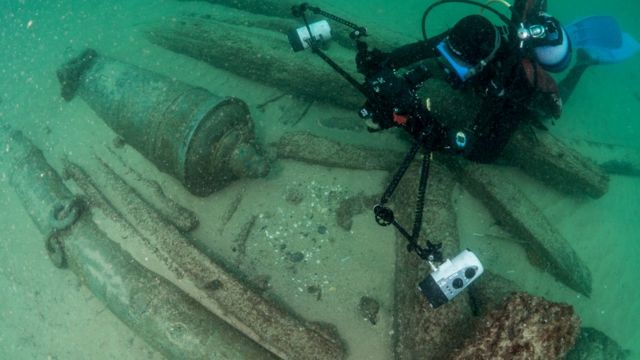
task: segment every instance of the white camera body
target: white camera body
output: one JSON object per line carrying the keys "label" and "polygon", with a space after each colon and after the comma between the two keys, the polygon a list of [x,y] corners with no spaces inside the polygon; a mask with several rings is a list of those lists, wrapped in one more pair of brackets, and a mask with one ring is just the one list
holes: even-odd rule
{"label": "white camera body", "polygon": [[460,293],[483,273],[484,269],[481,263],[474,253],[467,249],[462,252],[452,259],[448,259],[443,263],[418,285],[419,289],[427,299],[433,308],[437,308],[451,300]]}

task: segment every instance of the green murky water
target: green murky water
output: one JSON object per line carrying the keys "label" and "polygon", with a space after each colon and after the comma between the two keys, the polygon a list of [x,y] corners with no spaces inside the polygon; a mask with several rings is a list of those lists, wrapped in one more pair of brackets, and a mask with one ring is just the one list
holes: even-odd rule
{"label": "green murky water", "polygon": [[[277,162],[267,179],[239,181],[207,198],[196,198],[184,190],[177,181],[155,169],[129,148],[122,154],[163,186],[167,194],[198,213],[202,225],[193,235],[199,244],[231,262],[243,274],[270,281],[269,292],[306,318],[333,323],[349,344],[353,359],[389,359],[392,328],[394,245],[396,239],[391,230],[378,228],[368,213],[356,216],[350,232],[338,227],[334,213],[341,197],[360,193],[379,194],[385,185],[386,173],[379,171],[356,171],[308,165],[291,161]],[[72,55],[89,46],[101,53],[208,89],[216,94],[242,97],[250,106],[259,140],[266,144],[293,127],[369,145],[384,143],[400,146],[394,134],[370,134],[343,124],[346,111],[286,97],[263,109],[258,106],[279,95],[280,91],[232,75],[150,44],[141,33],[153,21],[168,21],[178,14],[206,9],[209,4],[166,0],[64,1],[4,0],[0,5],[0,123],[23,131],[45,154],[50,163],[59,170],[63,155],[91,167],[91,154],[112,146],[114,134],[80,98],[66,103],[60,96],[55,70]],[[612,175],[608,194],[599,199],[580,199],[550,192],[542,186],[523,181],[523,188],[569,242],[593,273],[593,295],[587,300],[531,266],[519,245],[491,236],[478,236],[492,220],[480,203],[459,188],[455,196],[462,245],[474,248],[487,268],[517,282],[533,294],[574,305],[585,326],[597,327],[640,358],[639,331],[640,315],[638,261],[640,254],[640,178],[636,176]],[[0,169],[0,359],[158,359],[163,358],[117,319],[80,282],[72,272],[55,269],[48,258],[39,233],[7,181],[6,169]],[[619,64],[589,68],[560,119],[549,131],[594,159],[640,160],[640,121],[640,55]],[[317,4],[367,27],[374,37],[377,32],[403,39],[420,37],[420,17],[427,2],[413,0],[394,4],[379,0],[342,2],[325,0]],[[640,38],[637,16],[640,6],[626,0],[607,1],[550,1],[549,10],[563,22],[593,14],[613,15],[632,36]],[[375,297],[380,303],[379,321],[373,326],[358,314],[357,307],[362,295]],[[239,257],[235,248],[238,233],[252,216],[258,217],[246,241],[245,256]],[[453,11],[437,15],[437,26],[450,26],[465,9],[456,7]],[[342,122],[334,128],[320,120],[323,114],[332,113]],[[237,205],[237,211],[221,225],[228,211]]]}

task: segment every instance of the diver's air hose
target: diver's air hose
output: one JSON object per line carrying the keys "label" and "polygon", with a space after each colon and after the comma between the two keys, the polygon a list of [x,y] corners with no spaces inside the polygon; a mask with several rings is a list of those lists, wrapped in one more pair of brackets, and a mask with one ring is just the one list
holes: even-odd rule
{"label": "diver's air hose", "polygon": [[[497,16],[508,26],[512,26],[512,21],[506,16],[495,9],[489,6],[489,4],[484,4],[471,0],[441,0],[429,6],[424,12],[422,17],[421,26],[423,38],[426,42],[428,39],[426,28],[426,21],[429,14],[435,7],[448,3],[460,3],[472,5],[485,9],[493,13]],[[496,1],[504,1],[502,0],[493,0]],[[509,7],[510,11],[511,9],[510,5]]]}

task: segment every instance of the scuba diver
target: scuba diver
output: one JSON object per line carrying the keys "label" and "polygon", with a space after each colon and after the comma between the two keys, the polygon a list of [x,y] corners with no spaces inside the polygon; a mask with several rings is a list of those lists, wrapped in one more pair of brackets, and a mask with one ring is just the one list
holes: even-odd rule
{"label": "scuba diver", "polygon": [[[430,160],[433,152],[456,153],[476,162],[492,162],[497,159],[512,135],[520,126],[530,120],[535,124],[540,117],[559,118],[565,101],[574,89],[585,70],[594,64],[619,62],[640,51],[640,45],[629,35],[621,32],[614,18],[603,16],[588,17],[563,27],[558,20],[546,13],[547,0],[518,0],[511,6],[504,0],[490,0],[509,6],[510,18],[486,4],[470,0],[439,0],[427,8],[422,19],[423,40],[386,52],[370,48],[361,38],[368,35],[365,28],[305,3],[292,8],[293,15],[304,19],[305,25],[289,33],[289,41],[295,52],[309,48],[367,98],[359,113],[373,131],[396,127],[403,128],[412,138],[412,146],[373,210],[376,222],[383,226],[393,225],[408,241],[407,249],[429,263],[433,271],[417,286],[434,308],[451,300],[482,274],[483,267],[478,258],[469,249],[443,262],[441,246],[428,240],[422,246],[419,241]],[[452,87],[481,101],[475,115],[452,121],[431,110],[429,92],[422,94],[423,85],[433,74],[425,62],[434,60],[440,63],[445,78]],[[352,28],[351,37],[357,45],[356,63],[358,72],[364,75],[364,82],[359,82],[323,52],[320,43],[331,38],[330,27],[326,20],[310,23],[306,16],[307,10]],[[419,151],[422,157],[413,225],[410,230],[400,225],[387,203]],[[448,3],[464,3],[485,9],[498,17],[503,24],[496,25],[483,15],[469,15],[458,21],[451,29],[431,37],[426,32],[426,19],[435,7]],[[575,64],[561,82],[557,83],[549,73],[565,71],[572,62],[572,54],[575,49],[578,55]],[[456,113],[461,107],[454,104]],[[438,269],[433,263],[442,263]]]}
{"label": "scuba diver", "polygon": [[[295,51],[310,48],[364,95],[368,99],[360,111],[371,132],[399,126],[424,144],[428,151],[446,151],[463,154],[468,159],[480,162],[495,162],[516,128],[527,122],[543,127],[540,118],[559,119],[565,101],[569,98],[585,70],[594,64],[619,62],[631,56],[640,49],[640,45],[626,33],[622,33],[614,17],[596,16],[585,18],[563,27],[557,19],[547,13],[547,0],[516,0],[512,6],[506,0],[492,0],[485,4],[470,0],[439,0],[425,10],[422,20],[423,40],[386,52],[370,48],[361,38],[368,35],[366,29],[305,3],[292,7],[293,16],[304,18],[306,25],[289,33],[290,42]],[[423,65],[427,60],[436,60],[442,65],[446,78],[453,87],[482,101],[476,115],[456,124],[450,124],[430,111],[430,105],[418,90],[432,76],[434,68]],[[356,64],[358,72],[364,75],[366,82],[360,83],[335,63],[322,50],[318,44],[331,38],[330,27],[325,20],[310,24],[304,14],[308,10],[352,28],[351,36],[357,44]],[[483,15],[472,15],[462,18],[449,30],[431,37],[426,33],[427,17],[435,7],[450,3],[461,3],[478,7],[496,15],[503,24],[496,25]],[[571,64],[573,51],[577,52],[575,64],[558,85],[549,72],[563,72]],[[507,16],[493,8],[489,3],[500,3],[508,6],[511,16]]]}
{"label": "scuba diver", "polygon": [[[516,129],[522,124],[536,115],[558,119],[562,113],[563,99],[571,93],[585,69],[593,63],[586,55],[580,56],[576,65],[559,86],[548,72],[562,72],[570,65],[572,54],[571,41],[558,20],[546,14],[546,0],[517,0],[513,6],[511,19],[498,15],[506,24],[494,25],[487,17],[480,15],[469,15],[458,21],[451,29],[433,37],[429,37],[415,43],[406,45],[387,53],[376,50],[370,51],[366,58],[359,59],[359,70],[366,74],[374,72],[365,68],[374,64],[376,68],[383,64],[395,71],[415,64],[427,59],[437,59],[442,66],[448,82],[458,90],[472,92],[474,96],[482,99],[479,111],[463,125],[457,124],[458,128],[454,129],[443,123],[439,127],[441,141],[436,141],[437,147],[461,152],[468,159],[480,162],[494,162]],[[399,125],[394,117],[377,116],[373,113],[373,120],[380,129]],[[425,12],[425,18],[434,5]]]}

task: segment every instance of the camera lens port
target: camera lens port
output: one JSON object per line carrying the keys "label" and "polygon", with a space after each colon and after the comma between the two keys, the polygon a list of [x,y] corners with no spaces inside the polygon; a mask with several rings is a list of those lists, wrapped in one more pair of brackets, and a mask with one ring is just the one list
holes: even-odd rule
{"label": "camera lens port", "polygon": [[465,270],[465,277],[468,279],[470,279],[474,277],[476,273],[476,269],[471,267]]}
{"label": "camera lens port", "polygon": [[455,289],[459,289],[463,287],[464,284],[462,279],[458,278],[457,278],[453,280],[452,285]]}

